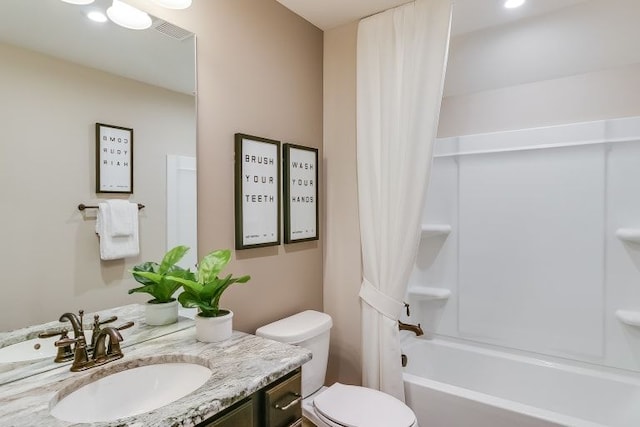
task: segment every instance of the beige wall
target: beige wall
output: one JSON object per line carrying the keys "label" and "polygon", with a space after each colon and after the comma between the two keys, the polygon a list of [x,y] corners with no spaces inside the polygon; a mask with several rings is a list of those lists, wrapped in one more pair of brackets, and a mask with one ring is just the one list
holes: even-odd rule
{"label": "beige wall", "polygon": [[[197,34],[198,66],[198,199],[199,255],[204,254],[216,248],[234,248],[233,136],[238,132],[319,148],[322,159],[322,32],[273,0],[217,0],[195,1],[190,9],[182,11],[173,11],[151,6],[144,0],[136,0],[131,3]],[[235,312],[234,329],[252,332],[261,325],[305,309],[322,309],[322,251],[323,239],[315,242],[236,251],[228,271],[238,274],[251,274],[252,280],[247,284],[230,288],[222,298],[222,304]],[[324,185],[320,176],[320,189]]]}
{"label": "beige wall", "polygon": [[[2,204],[0,227],[0,258],[3,272],[0,329],[4,331],[53,320],[66,311],[75,311],[82,308],[89,311],[145,300],[144,296],[129,296],[126,291],[135,285],[127,270],[143,259],[158,259],[164,252],[166,236],[165,154],[195,155],[195,103],[193,97],[137,82],[6,45],[0,45],[0,103],[2,114],[0,153],[0,197]],[[134,193],[129,199],[147,205],[140,213],[140,258],[102,262],[99,258],[99,242],[95,232],[95,209],[82,214],[77,208],[78,204],[95,202],[95,122],[134,128]]]}
{"label": "beige wall", "polygon": [[[135,127],[136,148],[146,132],[134,112],[145,111],[146,130],[177,139],[172,119],[155,117],[152,105],[159,103],[143,92],[116,93],[110,76],[102,76],[105,93],[87,89],[63,64],[54,62],[39,65],[55,82],[50,91],[26,81],[0,76],[4,102],[13,102],[2,111],[15,111],[16,129],[10,133],[3,129],[2,155],[3,223],[12,225],[18,217],[29,216],[29,226],[17,229],[3,228],[1,260],[12,270],[5,282],[4,304],[0,314],[0,329],[8,329],[53,319],[64,310],[91,310],[145,300],[144,296],[130,296],[125,292],[134,284],[127,270],[138,261],[159,258],[165,249],[164,228],[153,236],[146,232],[150,223],[164,213],[164,181],[142,165],[164,169],[164,153],[160,150],[136,158],[135,200],[148,206],[141,215],[142,258],[100,263],[93,218],[82,218],[76,204],[93,199],[93,123],[99,121]],[[234,248],[233,136],[236,131],[318,148],[322,159],[322,32],[275,1],[229,0],[197,1],[186,11],[170,11],[141,0],[134,0],[130,3],[197,34],[198,64],[198,216],[200,256],[215,248]],[[260,325],[304,309],[322,309],[322,241],[235,252],[229,272],[253,275],[249,283],[229,290],[221,302],[236,313],[234,328],[250,332]],[[46,120],[23,114],[19,107],[23,104],[38,105]],[[17,179],[6,175],[18,175],[29,190],[14,192],[11,183]],[[19,208],[13,206],[36,201],[39,207]],[[19,242],[22,248],[18,253],[6,242]],[[75,109],[63,113],[60,105],[70,103]],[[102,102],[109,92],[116,101]],[[162,158],[162,165],[151,163],[150,159]],[[91,145],[77,150],[78,141]],[[60,139],[73,144],[62,147]],[[49,145],[52,133],[59,136]],[[45,142],[34,149],[34,141]],[[160,136],[151,132],[151,140]]]}
{"label": "beige wall", "polygon": [[324,39],[324,133],[326,210],[324,269],[324,310],[332,316],[334,323],[332,331],[330,359],[327,382],[337,381],[360,384],[361,380],[360,323],[360,304],[358,296],[361,280],[361,261],[357,190],[356,157],[356,43],[357,23],[353,23],[325,32]]}

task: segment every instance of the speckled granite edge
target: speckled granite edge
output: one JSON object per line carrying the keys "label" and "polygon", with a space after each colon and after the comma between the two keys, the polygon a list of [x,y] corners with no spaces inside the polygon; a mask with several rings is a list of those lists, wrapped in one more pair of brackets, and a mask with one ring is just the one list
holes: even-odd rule
{"label": "speckled granite edge", "polygon": [[[93,313],[86,313],[84,319],[86,340],[91,339],[91,329],[94,314],[98,314],[102,319],[115,315],[119,318],[108,326],[117,326],[129,321],[134,321],[134,326],[121,332],[124,339],[121,346],[123,348],[194,326],[194,320],[181,316],[175,324],[160,326],[151,326],[146,324],[144,320],[144,304],[131,304],[123,306],[104,310]],[[26,362],[8,363],[0,363],[0,385],[21,379],[69,364],[70,362],[60,364],[53,362],[53,357]],[[70,324],[57,321],[53,321],[44,324],[32,326],[8,332],[0,332],[0,348],[29,339],[36,338],[40,332],[47,330],[60,330],[65,327],[70,330]],[[74,337],[71,331],[68,336]]]}
{"label": "speckled granite edge", "polygon": [[311,359],[311,353],[305,349],[234,331],[232,338],[219,343],[207,344],[196,341],[194,327],[128,347],[124,358],[98,368],[80,373],[73,373],[64,367],[38,374],[0,387],[0,423],[4,426],[26,427],[35,425],[56,427],[60,426],[83,425],[64,422],[49,415],[50,406],[70,392],[102,376],[146,364],[181,361],[187,361],[203,364],[212,370],[212,375],[204,385],[192,393],[166,406],[144,414],[111,422],[105,422],[90,424],[97,427],[130,426],[160,427],[171,426],[189,427],[196,425],[300,366]]}

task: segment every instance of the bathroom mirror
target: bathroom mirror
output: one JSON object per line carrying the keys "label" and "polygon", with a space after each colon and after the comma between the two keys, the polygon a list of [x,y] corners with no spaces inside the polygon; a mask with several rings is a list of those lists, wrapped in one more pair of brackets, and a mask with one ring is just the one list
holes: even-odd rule
{"label": "bathroom mirror", "polygon": [[[150,260],[160,260],[166,251],[168,230],[167,157],[194,158],[196,152],[195,35],[168,22],[152,17],[152,27],[139,31],[126,29],[109,21],[98,23],[86,18],[89,11],[105,11],[111,4],[111,0],[97,0],[87,7],[56,0],[2,0],[0,6],[0,102],[3,113],[0,152],[0,195],[3,205],[0,227],[0,256],[5,274],[0,312],[0,333],[55,320],[64,312],[93,312],[144,301],[144,296],[129,296],[126,291],[136,285],[129,272],[133,265]],[[96,210],[78,211],[78,204],[94,205],[107,198],[121,198],[146,205],[139,215],[140,256],[116,261],[101,261],[95,228]],[[95,193],[95,123],[102,123],[134,129],[134,194],[114,194]]]}

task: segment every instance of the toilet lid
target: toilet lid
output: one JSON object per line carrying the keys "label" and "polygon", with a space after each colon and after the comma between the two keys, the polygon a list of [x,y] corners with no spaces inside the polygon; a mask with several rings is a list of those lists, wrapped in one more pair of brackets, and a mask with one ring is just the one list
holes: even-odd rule
{"label": "toilet lid", "polygon": [[317,396],[313,402],[315,408],[321,415],[338,424],[348,427],[408,427],[414,424],[415,416],[412,410],[401,401],[383,392],[363,387],[335,383]]}

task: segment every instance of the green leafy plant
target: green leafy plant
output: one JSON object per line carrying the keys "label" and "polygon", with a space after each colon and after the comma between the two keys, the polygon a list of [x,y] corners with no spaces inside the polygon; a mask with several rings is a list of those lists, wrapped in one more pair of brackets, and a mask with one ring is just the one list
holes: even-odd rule
{"label": "green leafy plant", "polygon": [[147,262],[134,266],[131,272],[137,282],[144,286],[128,290],[129,294],[140,292],[150,294],[153,298],[149,303],[164,303],[176,300],[171,296],[182,286],[175,278],[192,279],[196,276],[188,269],[184,269],[176,264],[181,260],[189,249],[187,246],[176,246],[165,254],[160,264],[153,262]]}
{"label": "green leafy plant", "polygon": [[199,308],[200,312],[199,315],[203,317],[217,317],[226,314],[228,311],[219,309],[219,300],[225,290],[231,285],[235,283],[245,283],[250,280],[250,276],[234,277],[230,274],[221,279],[217,276],[226,266],[230,260],[231,256],[231,250],[216,250],[203,257],[198,266],[198,270],[195,278],[182,277],[177,275],[168,278],[182,284],[183,292],[178,296],[178,300],[183,307],[190,308]]}

